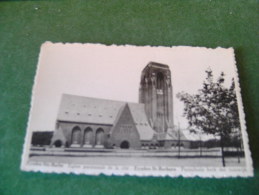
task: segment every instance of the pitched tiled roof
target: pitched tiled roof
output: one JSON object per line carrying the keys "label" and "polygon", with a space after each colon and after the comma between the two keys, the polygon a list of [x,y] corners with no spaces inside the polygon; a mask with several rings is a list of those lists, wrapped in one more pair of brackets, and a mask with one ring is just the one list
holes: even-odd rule
{"label": "pitched tiled roof", "polygon": [[[126,102],[109,100],[104,99],[92,98],[80,96],[73,95],[63,94],[61,102],[57,119],[61,121],[78,122],[86,123],[99,124],[114,125],[115,121],[120,113],[121,108],[126,104]],[[154,132],[150,126],[147,119],[144,108],[144,104],[132,103],[128,103],[134,122],[138,131],[140,135],[140,140],[149,140],[153,138]]]}
{"label": "pitched tiled roof", "polygon": [[179,131],[170,131],[172,132],[168,132],[167,135],[166,139],[169,139],[167,140],[171,139],[178,140],[179,138],[179,134],[177,133],[180,133],[180,140],[185,141],[187,141],[188,140],[185,135],[184,135],[182,131],[177,132]]}
{"label": "pitched tiled roof", "polygon": [[[160,140],[178,140],[179,138],[178,131],[173,131],[165,133],[157,134],[157,139]],[[184,133],[180,131],[180,140],[184,141],[188,141],[188,140],[184,134],[182,134]]]}
{"label": "pitched tiled roof", "polygon": [[86,97],[73,95],[63,94],[58,115],[58,120],[74,122],[92,123],[97,124],[105,124],[112,125],[114,122],[117,116],[118,112],[121,107],[121,106],[125,104],[124,102],[109,100],[93,98]]}
{"label": "pitched tiled roof", "polygon": [[154,135],[154,131],[150,126],[148,122],[147,117],[145,113],[144,104],[132,103],[128,103],[129,107],[133,117],[136,127],[137,128],[140,135],[140,139],[143,140],[150,140],[152,139]]}

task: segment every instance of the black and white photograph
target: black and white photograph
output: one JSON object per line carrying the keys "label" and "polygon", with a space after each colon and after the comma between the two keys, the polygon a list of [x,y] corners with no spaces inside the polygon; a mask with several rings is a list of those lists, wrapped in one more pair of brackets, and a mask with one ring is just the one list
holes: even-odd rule
{"label": "black and white photograph", "polygon": [[31,106],[22,158],[21,169],[25,171],[39,171],[47,173],[67,173],[97,175],[101,174],[112,175],[119,175],[187,177],[235,177],[239,176],[244,177],[253,176],[252,160],[249,148],[237,69],[233,48],[212,48],[181,46],[165,47],[121,45],[113,45],[46,42],[42,44],[31,99]]}

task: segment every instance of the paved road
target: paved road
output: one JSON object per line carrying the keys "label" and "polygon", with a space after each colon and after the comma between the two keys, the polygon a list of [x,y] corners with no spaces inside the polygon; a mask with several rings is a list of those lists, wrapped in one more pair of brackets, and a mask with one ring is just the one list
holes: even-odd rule
{"label": "paved road", "polygon": [[[49,162],[68,163],[90,165],[138,165],[155,166],[153,165],[160,166],[173,166],[180,167],[178,166],[198,167],[202,166],[211,167],[221,167],[222,165],[221,158],[217,157],[213,158],[181,158],[179,159],[175,157],[173,158],[146,157],[111,157],[107,156],[97,157],[99,156],[93,157],[79,157],[49,156],[34,156],[30,158],[30,162]],[[241,157],[241,161],[239,164],[237,158],[231,158],[226,158],[226,166],[232,166],[236,167],[241,166],[245,166],[245,159]]]}

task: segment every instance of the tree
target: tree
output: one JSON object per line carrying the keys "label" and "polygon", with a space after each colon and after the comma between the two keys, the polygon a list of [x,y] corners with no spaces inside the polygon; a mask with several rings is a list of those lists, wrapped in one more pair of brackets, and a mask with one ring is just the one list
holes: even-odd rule
{"label": "tree", "polygon": [[225,167],[224,150],[224,143],[229,136],[230,136],[234,129],[239,129],[239,120],[237,102],[235,90],[234,78],[229,88],[224,86],[225,80],[223,71],[220,75],[216,81],[214,81],[212,70],[210,69],[205,71],[207,76],[203,84],[201,89],[199,89],[197,94],[191,95],[187,93],[183,92],[177,94],[177,98],[179,98],[184,104],[184,111],[183,115],[186,117],[193,132],[197,133],[200,132],[208,134],[211,134],[220,138],[222,157],[222,163]]}

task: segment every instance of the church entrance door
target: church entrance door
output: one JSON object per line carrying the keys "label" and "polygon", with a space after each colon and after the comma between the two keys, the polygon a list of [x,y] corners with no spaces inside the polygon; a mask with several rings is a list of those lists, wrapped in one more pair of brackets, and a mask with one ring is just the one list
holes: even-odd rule
{"label": "church entrance door", "polygon": [[122,149],[129,149],[130,145],[128,141],[124,140],[126,141],[121,142],[120,147]]}
{"label": "church entrance door", "polygon": [[54,146],[57,147],[61,147],[62,145],[62,141],[61,140],[57,140],[54,142]]}

